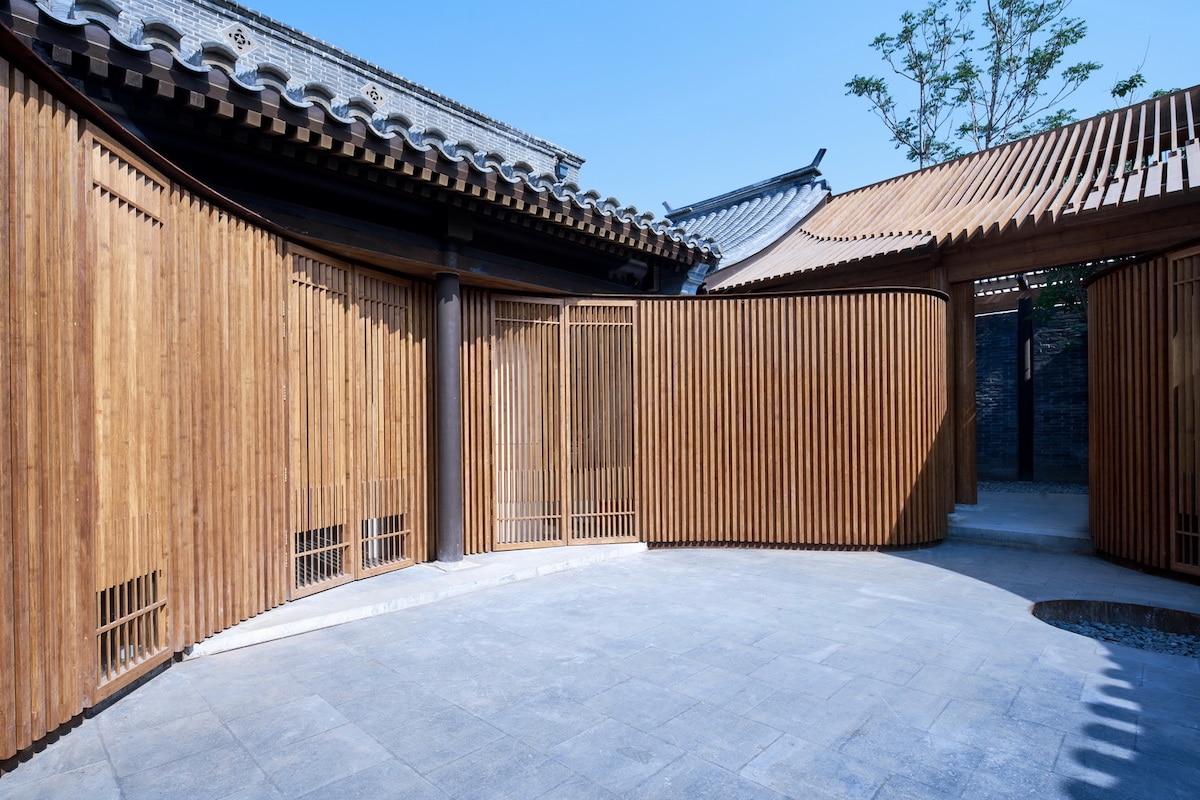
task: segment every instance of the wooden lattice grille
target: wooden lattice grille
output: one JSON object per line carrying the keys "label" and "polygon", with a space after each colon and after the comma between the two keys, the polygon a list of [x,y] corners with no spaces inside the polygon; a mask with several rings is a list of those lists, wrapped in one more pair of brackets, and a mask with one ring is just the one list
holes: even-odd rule
{"label": "wooden lattice grille", "polygon": [[1174,420],[1174,479],[1175,521],[1171,551],[1172,568],[1200,575],[1200,449],[1200,439],[1196,436],[1200,428],[1200,251],[1171,257],[1173,287],[1171,356],[1172,409]]}
{"label": "wooden lattice grille", "polygon": [[637,540],[633,466],[633,373],[634,327],[632,304],[497,299],[494,305],[494,343],[496,519],[496,549]]}
{"label": "wooden lattice grille", "polygon": [[165,611],[166,602],[162,572],[157,571],[128,580],[97,593],[97,655],[100,685],[107,684],[153,658],[166,648]]}

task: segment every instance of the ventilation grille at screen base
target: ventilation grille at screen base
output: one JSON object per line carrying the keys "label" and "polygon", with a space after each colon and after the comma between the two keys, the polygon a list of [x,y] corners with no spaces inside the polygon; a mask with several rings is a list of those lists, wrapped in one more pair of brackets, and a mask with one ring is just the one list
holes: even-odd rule
{"label": "ventilation grille at screen base", "polygon": [[99,685],[102,686],[122,676],[165,650],[165,609],[166,603],[161,570],[152,572],[97,592],[98,625],[97,633]]}

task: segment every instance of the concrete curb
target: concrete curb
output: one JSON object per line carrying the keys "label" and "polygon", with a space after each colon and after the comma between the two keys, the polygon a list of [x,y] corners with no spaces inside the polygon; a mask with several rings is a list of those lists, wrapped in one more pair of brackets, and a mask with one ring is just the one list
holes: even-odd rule
{"label": "concrete curb", "polygon": [[648,547],[643,543],[517,551],[474,556],[449,569],[430,564],[419,564],[385,575],[346,585],[278,607],[217,634],[185,651],[184,659],[198,658],[293,636],[370,617],[399,611],[489,588],[645,553]]}

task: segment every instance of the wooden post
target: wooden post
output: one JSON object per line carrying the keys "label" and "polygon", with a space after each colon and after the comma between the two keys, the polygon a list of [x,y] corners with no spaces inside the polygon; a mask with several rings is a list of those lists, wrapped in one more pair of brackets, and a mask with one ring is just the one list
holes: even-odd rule
{"label": "wooden post", "polygon": [[[456,273],[439,273],[436,277],[435,297],[436,313],[436,363],[435,368],[437,431],[437,560],[443,562],[460,562],[464,553],[463,521],[462,415],[461,353],[462,329],[460,283]],[[457,252],[448,245],[446,266],[454,266],[457,261]]]}
{"label": "wooden post", "polygon": [[955,460],[955,503],[972,504],[978,503],[977,478],[976,406],[975,302],[974,282],[966,281],[951,285],[952,345],[952,382],[954,386],[951,422],[954,426]]}

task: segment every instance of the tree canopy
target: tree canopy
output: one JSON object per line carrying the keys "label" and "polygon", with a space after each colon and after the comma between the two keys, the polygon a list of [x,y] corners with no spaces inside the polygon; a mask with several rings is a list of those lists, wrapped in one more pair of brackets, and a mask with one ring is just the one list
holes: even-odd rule
{"label": "tree canopy", "polygon": [[922,11],[901,14],[899,32],[879,35],[871,44],[908,90],[903,96],[915,95],[910,108],[902,109],[885,77],[857,75],[846,84],[849,94],[866,98],[907,158],[923,167],[961,154],[965,145],[979,150],[1073,121],[1074,109],[1063,108],[1061,104],[1101,66],[1093,60],[1063,65],[1068,49],[1086,37],[1085,21],[1065,15],[1071,0],[984,0],[977,24],[971,25],[975,0],[931,0]]}

